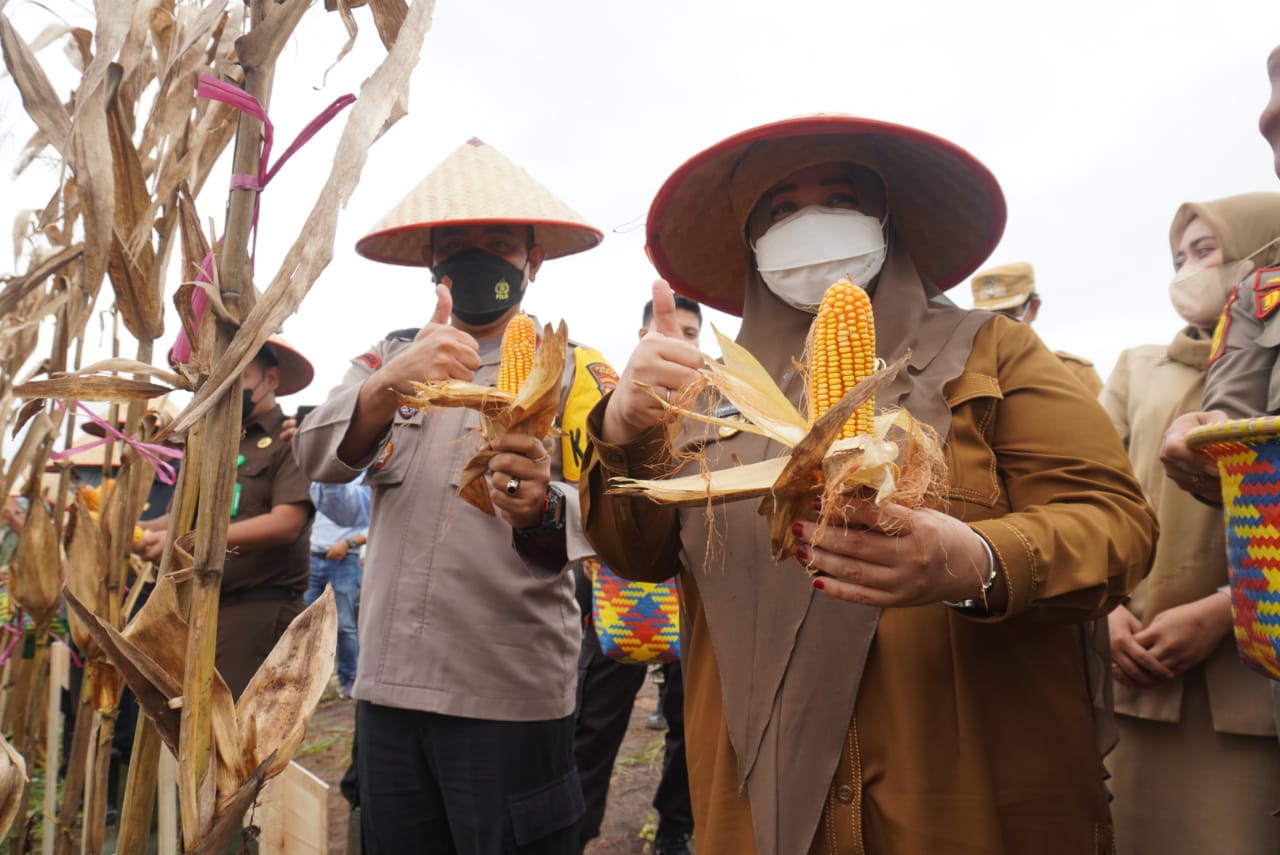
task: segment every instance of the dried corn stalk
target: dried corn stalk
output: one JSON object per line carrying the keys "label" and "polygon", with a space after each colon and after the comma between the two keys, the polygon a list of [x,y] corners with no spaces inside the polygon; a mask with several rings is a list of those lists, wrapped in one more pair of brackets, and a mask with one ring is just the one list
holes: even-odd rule
{"label": "dried corn stalk", "polygon": [[807,419],[785,396],[762,365],[745,349],[713,328],[723,354],[723,362],[709,360],[700,373],[708,384],[737,407],[742,420],[720,418],[676,403],[661,402],[671,412],[700,422],[764,435],[792,449],[788,456],[679,478],[645,480],[614,478],[609,492],[645,496],[657,502],[687,505],[763,497],[760,512],[770,518],[772,556],[779,560],[793,552],[792,523],[804,516],[816,496],[825,496],[822,523],[836,505],[836,495],[858,494],[881,505],[888,500],[915,507],[935,492],[943,470],[936,436],[904,411],[885,412],[867,422],[877,391],[889,383],[905,363],[907,356],[873,373],[874,340],[869,303],[860,289],[843,279],[829,290],[831,301],[824,300],[810,333],[806,358],[812,410]]}
{"label": "dried corn stalk", "polygon": [[[566,326],[562,321],[554,332],[549,324],[545,326],[528,373],[515,392],[458,381],[413,383],[414,395],[400,396],[401,403],[418,408],[441,407],[462,407],[479,410],[481,418],[481,433],[486,440],[493,440],[509,433],[525,434],[543,440],[553,435],[553,424],[559,408],[560,390],[568,338]],[[485,477],[489,462],[496,452],[482,448],[464,466],[460,481],[459,496],[488,515],[495,514]],[[503,358],[515,361],[526,358],[518,352],[527,348],[528,326],[513,332],[510,348],[504,334]],[[507,366],[506,371],[511,383],[518,381],[513,366]],[[499,375],[503,375],[504,369],[500,364]]]}

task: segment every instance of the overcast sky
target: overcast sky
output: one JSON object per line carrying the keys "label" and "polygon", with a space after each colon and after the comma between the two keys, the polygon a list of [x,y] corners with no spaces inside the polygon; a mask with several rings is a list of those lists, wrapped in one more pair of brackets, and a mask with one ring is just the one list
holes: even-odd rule
{"label": "overcast sky", "polygon": [[[440,0],[409,95],[410,112],[377,144],[339,229],[335,258],[283,332],[316,363],[316,384],[284,402],[286,409],[323,399],[354,356],[392,329],[419,325],[429,317],[434,300],[427,271],[379,264],[357,256],[351,247],[405,192],[467,138],[477,135],[519,164],[606,233],[599,249],[545,264],[525,303],[542,320],[566,319],[573,338],[598,347],[621,369],[630,351],[654,274],[643,253],[644,218],[658,185],[685,159],[726,136],[764,122],[811,112],[843,112],[911,125],[953,140],[983,161],[1001,182],[1009,206],[1008,227],[989,264],[1030,260],[1044,304],[1036,328],[1049,346],[1093,359],[1104,378],[1124,347],[1169,340],[1181,324],[1166,298],[1172,267],[1166,237],[1177,204],[1280,187],[1256,122],[1268,92],[1265,57],[1280,40],[1280,2],[1248,2],[896,2],[544,0]],[[315,5],[281,59],[271,107],[279,148],[336,95],[355,90],[383,53],[366,9],[356,11],[362,30],[356,49],[323,80],[345,37],[338,17]],[[303,220],[328,169],[339,132],[336,125],[316,138],[276,179],[263,196],[257,280],[265,285]],[[0,82],[0,161],[11,163],[29,131],[9,81]],[[15,206],[44,204],[54,172],[47,168],[18,183],[0,204],[6,223]],[[10,0],[6,10],[30,36],[52,18],[31,0]],[[200,216],[222,218],[226,183],[212,178],[199,202]],[[49,0],[43,5],[83,21],[73,4]],[[724,331],[737,331],[736,319],[708,313]],[[950,292],[959,303],[970,305],[967,282]],[[4,247],[0,270],[12,270],[12,252]],[[40,56],[50,67],[62,62],[52,49]]]}

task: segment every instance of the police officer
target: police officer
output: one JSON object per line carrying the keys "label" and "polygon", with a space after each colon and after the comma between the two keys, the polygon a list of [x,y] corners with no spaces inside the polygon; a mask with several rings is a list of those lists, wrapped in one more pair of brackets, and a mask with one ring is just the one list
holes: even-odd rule
{"label": "police officer", "polygon": [[395,393],[410,393],[410,381],[458,379],[489,386],[496,382],[502,334],[546,260],[593,248],[603,235],[515,164],[476,138],[456,150],[357,244],[357,251],[376,261],[430,267],[438,284],[436,312],[424,326],[396,332],[353,360],[342,384],[305,420],[294,440],[295,452],[311,479],[351,481],[367,470],[373,499],[360,619],[356,746],[365,853],[446,851],[469,855],[578,853],[577,823],[584,807],[573,759],[575,680],[581,629],[569,566],[593,554],[581,533],[576,486],[587,413],[617,378],[598,353],[571,343],[566,356],[559,423],[564,437],[547,445],[535,437],[511,434],[494,441],[488,476],[495,517],[458,500],[459,474],[478,446],[475,411],[451,408],[417,410],[401,405]]}

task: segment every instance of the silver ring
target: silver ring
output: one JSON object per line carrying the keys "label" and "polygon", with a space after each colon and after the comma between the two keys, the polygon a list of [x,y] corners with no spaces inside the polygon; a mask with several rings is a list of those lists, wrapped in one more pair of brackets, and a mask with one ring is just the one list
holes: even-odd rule
{"label": "silver ring", "polygon": [[518,493],[520,486],[520,480],[514,477],[510,477],[504,489],[509,496],[514,496]]}

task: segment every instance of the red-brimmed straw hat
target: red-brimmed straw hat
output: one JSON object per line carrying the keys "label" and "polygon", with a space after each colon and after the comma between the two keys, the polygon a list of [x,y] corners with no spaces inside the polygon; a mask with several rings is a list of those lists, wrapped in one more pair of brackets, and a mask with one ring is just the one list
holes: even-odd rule
{"label": "red-brimmed straw hat", "polygon": [[314,369],[311,363],[296,349],[277,335],[266,340],[264,346],[270,350],[277,362],[280,378],[275,394],[279,398],[302,390],[312,382],[314,375]]}
{"label": "red-brimmed straw hat", "polygon": [[658,272],[680,293],[723,311],[740,316],[752,255],[746,234],[747,221],[758,200],[781,179],[802,168],[832,162],[850,162],[876,171],[885,185],[889,223],[906,246],[920,274],[944,291],[961,281],[989,256],[1003,233],[1006,214],[1004,198],[995,177],[969,153],[946,140],[909,127],[851,116],[815,115],[784,120],[740,132],[695,155],[673,173],[660,188],[650,208],[647,224],[647,251]]}
{"label": "red-brimmed straw hat", "polygon": [[535,242],[541,245],[550,259],[594,248],[604,235],[507,157],[477,138],[472,138],[451,154],[389,212],[370,232],[356,243],[357,252],[373,260],[402,265],[427,266],[422,250],[430,241],[430,230],[437,227],[497,223],[533,226]]}

